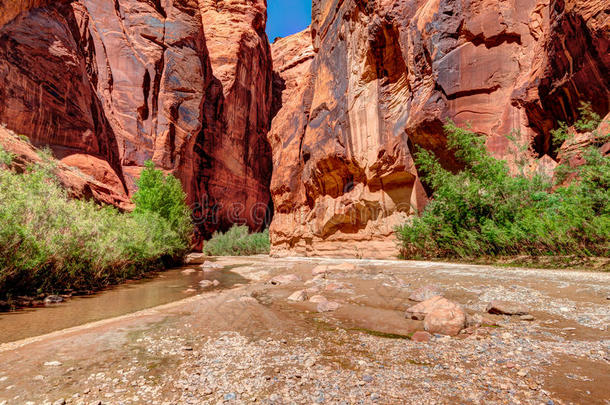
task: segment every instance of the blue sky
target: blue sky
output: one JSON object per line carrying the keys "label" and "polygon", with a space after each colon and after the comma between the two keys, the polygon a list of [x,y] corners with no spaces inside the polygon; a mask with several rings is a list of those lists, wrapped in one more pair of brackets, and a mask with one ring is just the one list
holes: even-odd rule
{"label": "blue sky", "polygon": [[268,17],[267,24],[267,32],[270,42],[273,42],[276,37],[284,37],[301,31],[311,24],[311,10],[312,0],[267,0]]}

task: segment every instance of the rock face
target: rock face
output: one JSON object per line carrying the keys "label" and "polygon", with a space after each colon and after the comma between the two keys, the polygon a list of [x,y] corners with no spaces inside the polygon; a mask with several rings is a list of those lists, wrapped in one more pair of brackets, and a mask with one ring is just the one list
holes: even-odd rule
{"label": "rock face", "polygon": [[422,209],[428,200],[412,155],[418,147],[434,151],[448,169],[458,167],[453,156],[447,149],[442,127],[448,118],[460,125],[471,124],[473,130],[487,136],[487,146],[493,154],[513,162],[519,149],[504,136],[518,130],[517,145],[531,145],[531,163],[535,170],[552,169],[556,153],[551,147],[549,131],[561,120],[573,123],[580,101],[592,101],[594,109],[603,116],[609,111],[610,28],[608,3],[600,0],[482,0],[364,1],[313,0],[313,24],[308,31],[277,41],[272,47],[277,87],[276,104],[281,106],[274,119],[269,137],[273,152],[274,171],[271,188],[276,210],[271,230],[274,254],[310,254],[385,257],[397,254],[392,229],[411,214]]}
{"label": "rock face", "polygon": [[35,145],[49,145],[57,157],[91,175],[101,182],[118,178],[124,195],[130,195],[145,161],[153,160],[157,166],[176,175],[181,181],[196,211],[202,233],[206,234],[235,222],[248,223],[253,229],[262,227],[270,198],[268,188],[271,172],[271,155],[266,133],[270,126],[272,98],[271,93],[272,73],[270,48],[265,34],[266,10],[264,1],[214,1],[174,0],[152,1],[129,0],[22,1],[0,3],[0,74],[3,85],[0,89],[0,121],[16,132],[27,135]]}

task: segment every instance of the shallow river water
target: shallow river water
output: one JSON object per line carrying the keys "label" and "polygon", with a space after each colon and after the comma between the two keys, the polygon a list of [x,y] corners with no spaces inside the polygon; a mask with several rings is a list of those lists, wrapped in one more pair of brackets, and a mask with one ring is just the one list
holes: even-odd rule
{"label": "shallow river water", "polygon": [[0,344],[11,342],[97,321],[127,314],[169,303],[199,294],[205,290],[198,283],[204,279],[217,280],[221,283],[214,289],[226,289],[238,284],[246,284],[248,280],[229,270],[218,271],[213,273],[207,273],[200,271],[184,275],[183,270],[193,267],[184,267],[153,274],[146,278],[126,283],[90,296],[82,296],[74,297],[65,302],[44,307],[25,309],[13,312],[0,312]]}

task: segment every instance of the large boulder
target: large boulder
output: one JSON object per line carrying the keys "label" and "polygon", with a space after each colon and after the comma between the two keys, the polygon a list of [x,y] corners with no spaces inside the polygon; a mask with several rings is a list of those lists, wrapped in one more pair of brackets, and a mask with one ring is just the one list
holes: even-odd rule
{"label": "large boulder", "polygon": [[467,315],[463,308],[458,304],[440,296],[436,296],[411,307],[406,312],[406,317],[416,320],[423,320],[425,330],[431,333],[434,333],[453,336],[458,334],[466,325]]}

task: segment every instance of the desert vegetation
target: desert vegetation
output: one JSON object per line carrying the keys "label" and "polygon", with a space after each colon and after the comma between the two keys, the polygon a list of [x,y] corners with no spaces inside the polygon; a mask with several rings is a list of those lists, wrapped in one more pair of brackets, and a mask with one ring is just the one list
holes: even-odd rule
{"label": "desert vegetation", "polygon": [[244,225],[232,225],[234,226],[225,233],[219,232],[215,232],[210,240],[204,243],[203,252],[208,255],[215,256],[242,256],[258,254],[268,254],[270,250],[270,243],[268,230],[258,233],[249,233],[248,227]]}
{"label": "desert vegetation", "polygon": [[[166,266],[185,253],[190,245],[191,223],[185,196],[177,179],[154,168],[152,163],[147,164],[138,183],[139,190],[134,197],[136,208],[133,213],[123,213],[112,207],[98,205],[93,202],[70,199],[55,177],[53,160],[46,156],[43,163],[31,166],[25,173],[20,174],[0,167],[0,298],[10,298],[17,294],[32,294],[95,289]],[[10,164],[11,155],[0,149],[0,166]]]}
{"label": "desert vegetation", "polygon": [[423,180],[433,192],[433,198],[422,213],[396,230],[403,256],[409,258],[470,258],[484,256],[575,256],[580,257],[609,256],[610,224],[610,157],[602,155],[599,146],[608,141],[610,134],[595,133],[601,118],[585,104],[580,109],[581,117],[574,125],[576,132],[590,132],[589,141],[583,144],[575,141],[574,135],[564,123],[553,134],[556,149],[563,145],[566,151],[562,161],[579,160],[578,164],[564,163],[557,168],[553,178],[522,169],[518,175],[511,175],[507,162],[491,156],[484,145],[485,138],[451,123],[445,125],[449,147],[463,165],[463,169],[455,173],[445,169],[433,154],[421,149],[416,156],[416,161],[423,175]]}

